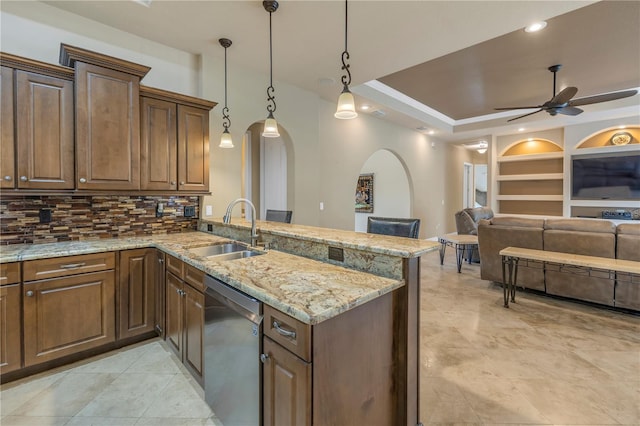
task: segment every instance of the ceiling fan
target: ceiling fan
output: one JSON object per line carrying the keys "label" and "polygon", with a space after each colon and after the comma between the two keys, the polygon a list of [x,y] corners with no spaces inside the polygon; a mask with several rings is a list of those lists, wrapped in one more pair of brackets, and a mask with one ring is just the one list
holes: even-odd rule
{"label": "ceiling fan", "polygon": [[639,91],[635,90],[630,90],[618,92],[614,92],[598,95],[580,98],[572,99],[576,94],[578,90],[576,87],[567,87],[558,93],[556,93],[556,74],[562,65],[558,64],[549,67],[548,70],[553,73],[553,97],[542,105],[513,107],[493,108],[496,110],[506,110],[529,109],[538,108],[538,110],[507,120],[512,121],[534,114],[544,110],[552,116],[559,114],[574,116],[584,111],[576,106],[605,102],[620,99],[635,95]]}

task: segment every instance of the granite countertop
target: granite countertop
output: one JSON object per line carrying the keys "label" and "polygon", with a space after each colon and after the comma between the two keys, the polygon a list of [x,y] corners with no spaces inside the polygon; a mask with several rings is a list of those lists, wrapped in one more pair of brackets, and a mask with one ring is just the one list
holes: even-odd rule
{"label": "granite countertop", "polygon": [[202,270],[212,276],[307,324],[317,324],[405,285],[401,280],[390,279],[273,250],[268,251],[263,255],[241,259],[224,261],[200,257],[188,249],[228,241],[229,239],[202,232],[187,232],[167,235],[28,245],[15,245],[3,246],[0,250],[0,263],[10,262],[148,247],[156,247]]}
{"label": "granite countertop", "polygon": [[[383,235],[310,226],[257,220],[256,225],[258,231],[270,234],[333,245],[340,247],[367,251],[405,258],[414,258],[438,249],[440,244],[436,241],[388,236]],[[229,224],[223,225],[249,230],[251,226],[250,221],[234,217]],[[201,220],[203,224],[210,223],[222,224],[222,218]]]}

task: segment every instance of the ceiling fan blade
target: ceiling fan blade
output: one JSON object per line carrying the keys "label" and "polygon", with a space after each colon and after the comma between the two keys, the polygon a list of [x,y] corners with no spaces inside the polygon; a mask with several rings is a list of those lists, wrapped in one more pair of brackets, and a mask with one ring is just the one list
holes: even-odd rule
{"label": "ceiling fan blade", "polygon": [[499,110],[497,111],[504,110],[508,110],[527,109],[542,108],[542,105],[537,105],[535,106],[526,106],[512,107],[508,107],[494,108],[494,110]]}
{"label": "ceiling fan blade", "polygon": [[579,108],[568,106],[569,107],[557,108],[556,111],[557,113],[565,115],[574,116],[578,115],[583,112],[583,110]]}
{"label": "ceiling fan blade", "polygon": [[561,91],[552,98],[549,102],[550,105],[561,105],[567,103],[577,93],[578,89],[575,87],[567,87]]}
{"label": "ceiling fan blade", "polygon": [[508,122],[513,121],[518,119],[523,118],[527,116],[535,114],[541,111],[543,111],[543,109],[542,108],[533,112],[522,115],[511,119],[507,120]]}
{"label": "ceiling fan blade", "polygon": [[578,106],[610,101],[624,98],[632,96],[639,92],[636,90],[628,90],[626,91],[609,93],[587,97],[580,98],[569,101],[569,106]]}

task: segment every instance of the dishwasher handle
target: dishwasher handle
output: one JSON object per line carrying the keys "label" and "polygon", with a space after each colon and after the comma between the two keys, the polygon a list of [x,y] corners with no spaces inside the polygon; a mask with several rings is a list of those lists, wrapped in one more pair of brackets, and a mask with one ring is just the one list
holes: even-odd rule
{"label": "dishwasher handle", "polygon": [[260,325],[263,319],[261,312],[262,303],[256,299],[243,293],[208,275],[205,275],[206,294],[233,310],[256,325]]}

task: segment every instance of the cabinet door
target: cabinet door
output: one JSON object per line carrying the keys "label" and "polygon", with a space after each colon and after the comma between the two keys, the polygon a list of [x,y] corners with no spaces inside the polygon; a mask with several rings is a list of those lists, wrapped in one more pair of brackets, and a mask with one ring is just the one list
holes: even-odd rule
{"label": "cabinet door", "polygon": [[184,340],[184,363],[187,368],[202,385],[203,382],[203,342],[204,320],[204,294],[192,288],[188,285],[184,285],[184,311],[185,317]]}
{"label": "cabinet door", "polygon": [[0,142],[0,188],[15,188],[16,183],[15,174],[15,150],[14,127],[14,98],[13,75],[13,69],[6,67],[1,67],[0,82],[0,94],[1,102],[0,115],[1,119]]}
{"label": "cabinet door", "polygon": [[73,85],[72,81],[16,70],[16,114],[17,184],[20,189],[74,189],[74,132]]}
{"label": "cabinet door", "polygon": [[267,337],[263,338],[263,350],[268,356],[263,366],[263,426],[300,425],[311,425],[311,364],[302,360]]}
{"label": "cabinet door", "polygon": [[96,190],[138,190],[140,186],[140,141],[139,78],[132,75],[76,61],[76,134],[77,156],[77,188]]}
{"label": "cabinet door", "polygon": [[183,339],[182,335],[183,329],[183,311],[182,294],[184,285],[182,281],[169,272],[166,272],[166,296],[165,300],[166,306],[165,327],[166,342],[171,347],[181,360],[183,352]]}
{"label": "cabinet door", "polygon": [[178,172],[179,190],[198,191],[209,191],[209,111],[189,106],[178,105],[177,111],[178,115]]}
{"label": "cabinet door", "polygon": [[26,367],[99,346],[115,341],[115,283],[114,270],[106,271],[31,282],[23,283],[24,337],[24,363]]}
{"label": "cabinet door", "polygon": [[141,132],[141,190],[177,190],[177,144],[176,121],[176,103],[144,97],[140,99],[142,103]]}
{"label": "cabinet door", "polygon": [[165,256],[161,250],[156,249],[154,261],[156,269],[155,272],[155,291],[156,295],[155,302],[155,324],[154,328],[160,337],[165,338],[165,311],[166,307],[165,302],[166,293],[165,280],[165,266],[164,268]]}
{"label": "cabinet door", "polygon": [[0,286],[0,371],[4,374],[21,368],[21,311],[20,307],[21,291],[21,285],[19,284]]}
{"label": "cabinet door", "polygon": [[155,326],[156,288],[156,249],[135,249],[120,252],[119,293],[119,339],[131,337],[147,333],[153,331]]}

